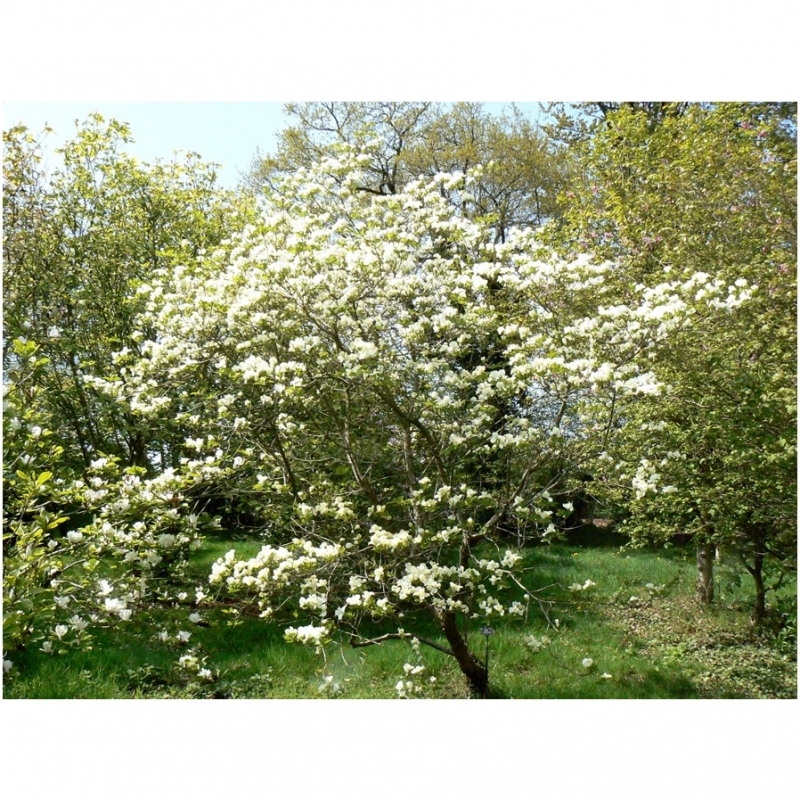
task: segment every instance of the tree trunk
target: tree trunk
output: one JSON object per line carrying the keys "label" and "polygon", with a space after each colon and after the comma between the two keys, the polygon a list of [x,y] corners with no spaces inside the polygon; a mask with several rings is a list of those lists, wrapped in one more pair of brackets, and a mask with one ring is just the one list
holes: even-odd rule
{"label": "tree trunk", "polygon": [[765,596],[766,592],[763,577],[763,568],[764,554],[759,552],[754,555],[754,564],[752,568],[746,564],[747,569],[753,577],[756,588],[756,596],[753,617],[754,624],[759,625],[763,621],[766,611],[766,607]]}
{"label": "tree trunk", "polygon": [[439,614],[439,623],[453,654],[473,693],[483,697],[488,696],[488,670],[470,650],[457,625],[455,613],[442,610]]}
{"label": "tree trunk", "polygon": [[715,549],[712,544],[707,543],[698,546],[696,555],[697,561],[697,592],[700,603],[704,605],[712,604],[714,593],[713,570],[713,564]]}

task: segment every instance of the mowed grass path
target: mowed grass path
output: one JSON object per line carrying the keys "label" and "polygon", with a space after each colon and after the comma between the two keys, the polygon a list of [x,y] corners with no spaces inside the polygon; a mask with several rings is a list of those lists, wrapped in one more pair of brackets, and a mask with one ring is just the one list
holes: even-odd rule
{"label": "mowed grass path", "polygon": [[[746,582],[725,592],[714,609],[701,609],[694,600],[694,557],[691,549],[639,550],[578,542],[530,548],[526,553],[526,584],[538,594],[525,620],[492,620],[495,633],[488,642],[492,698],[785,698],[797,696],[796,642],[752,629],[748,618]],[[417,680],[422,698],[467,698],[465,683],[453,659],[423,645],[420,660],[406,643],[394,641],[363,649],[331,645],[325,663],[309,648],[284,642],[282,628],[223,604],[199,609],[203,622],[192,623],[193,593],[174,606],[145,608],[131,621],[97,633],[92,650],[55,656],[33,651],[15,655],[15,674],[4,682],[5,698],[393,698],[405,663],[425,665]],[[194,556],[191,576],[202,586],[214,560],[233,547],[242,558],[252,556],[261,545],[253,541],[209,539]],[[444,643],[429,619],[408,619],[408,629]],[[212,674],[204,679],[179,665],[179,658],[189,653]],[[484,657],[486,643],[477,620],[467,628],[474,651]],[[187,643],[175,639],[180,630],[191,634]],[[787,597],[797,593],[794,585],[784,588]]]}

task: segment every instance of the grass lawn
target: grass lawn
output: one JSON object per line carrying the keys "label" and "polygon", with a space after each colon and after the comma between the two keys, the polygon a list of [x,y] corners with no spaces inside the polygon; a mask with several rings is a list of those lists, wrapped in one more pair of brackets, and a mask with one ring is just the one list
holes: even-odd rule
{"label": "grass lawn", "polygon": [[[775,627],[756,632],[749,622],[750,584],[729,568],[720,571],[720,595],[713,609],[701,609],[694,600],[694,553],[689,549],[634,550],[582,541],[530,548],[526,553],[526,580],[541,600],[530,605],[526,621],[493,621],[495,633],[488,641],[491,696],[497,698],[792,698],[797,696],[796,638]],[[4,682],[5,698],[393,698],[405,663],[421,663],[407,643],[392,640],[370,648],[328,647],[326,664],[310,649],[283,641],[282,628],[221,604],[201,610],[201,624],[191,622],[188,615],[196,610],[191,596],[173,606],[144,609],[133,619],[97,633],[91,650],[54,656],[35,651],[14,655],[15,670]],[[420,698],[467,698],[465,683],[453,659],[423,645]],[[242,558],[255,554],[261,545],[254,541],[209,539],[195,555],[191,567],[197,586],[204,583],[212,562],[233,547]],[[442,637],[427,619],[409,620],[408,629],[443,643]],[[477,620],[468,635],[474,652],[485,655],[485,642]],[[784,587],[781,603],[796,596],[796,584]],[[187,655],[196,660],[194,669],[181,668],[179,658]],[[211,676],[199,679],[196,666],[208,668]],[[190,634],[188,643],[176,640],[179,630]],[[569,587],[588,581],[595,583],[584,590]]]}

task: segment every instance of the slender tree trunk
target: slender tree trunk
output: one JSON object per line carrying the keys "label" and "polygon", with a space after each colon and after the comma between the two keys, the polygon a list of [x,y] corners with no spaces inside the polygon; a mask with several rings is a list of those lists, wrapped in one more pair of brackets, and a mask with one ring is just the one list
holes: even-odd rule
{"label": "slender tree trunk", "polygon": [[753,621],[757,626],[763,621],[766,611],[766,607],[765,596],[766,592],[763,577],[763,566],[764,554],[759,552],[755,554],[753,568],[746,564],[745,566],[752,576],[754,580],[756,588],[756,596],[753,615]]}
{"label": "slender tree trunk", "polygon": [[709,543],[697,546],[697,592],[700,603],[704,605],[708,605],[712,603],[714,594],[713,565],[715,550],[714,546]]}
{"label": "slender tree trunk", "polygon": [[470,650],[457,625],[455,613],[443,610],[439,615],[439,624],[449,644],[453,654],[473,693],[483,697],[488,696],[488,670]]}

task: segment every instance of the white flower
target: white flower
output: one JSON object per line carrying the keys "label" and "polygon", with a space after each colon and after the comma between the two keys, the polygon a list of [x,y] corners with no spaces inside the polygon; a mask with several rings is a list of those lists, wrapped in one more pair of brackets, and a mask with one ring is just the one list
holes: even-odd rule
{"label": "white flower", "polygon": [[60,639],[68,633],[69,628],[65,625],[57,625],[54,630],[55,635]]}
{"label": "white flower", "polygon": [[327,628],[325,625],[317,627],[312,625],[307,625],[296,628],[292,627],[285,629],[284,638],[290,642],[295,641],[310,645],[321,646],[323,638],[327,633]]}
{"label": "white flower", "polygon": [[194,623],[199,623],[201,620],[201,616],[199,613],[195,612],[189,615],[189,621],[190,621]]}
{"label": "white flower", "polygon": [[84,630],[87,627],[88,623],[77,615],[75,615],[68,620],[72,624],[73,628],[80,632]]}
{"label": "white flower", "polygon": [[130,609],[121,609],[118,613],[120,618],[125,621],[130,619],[132,613]]}
{"label": "white flower", "polygon": [[31,434],[33,438],[37,438],[41,436],[43,429],[39,426],[33,426],[31,429]]}
{"label": "white flower", "polygon": [[604,679],[611,679],[612,677],[612,675],[606,672],[599,676]]}
{"label": "white flower", "polygon": [[201,668],[203,669],[198,670],[198,677],[205,680],[212,680],[212,671],[206,668]]}
{"label": "white flower", "polygon": [[593,659],[588,657],[583,659],[581,663],[583,667],[588,668],[592,667],[594,663]]}
{"label": "white flower", "polygon": [[44,641],[41,650],[46,653],[51,653],[52,651],[52,643],[49,641]]}
{"label": "white flower", "polygon": [[125,602],[117,598],[107,598],[104,602],[104,607],[107,612],[112,613],[120,613],[125,607]]}
{"label": "white flower", "polygon": [[4,674],[6,674],[10,672],[13,666],[13,662],[11,660],[5,659],[3,661],[3,670]]}
{"label": "white flower", "polygon": [[523,641],[526,646],[534,653],[539,652],[543,645],[544,644],[533,635],[528,636],[524,637]]}
{"label": "white flower", "polygon": [[83,537],[82,533],[77,531],[69,531],[67,534],[67,538],[69,542],[74,544],[80,542]]}
{"label": "white flower", "polygon": [[323,693],[338,694],[341,690],[341,686],[339,682],[335,681],[334,676],[330,675],[325,675],[322,682],[318,687],[318,692]]}
{"label": "white flower", "polygon": [[63,609],[66,609],[70,602],[71,598],[68,596],[55,596],[54,601],[57,606]]}
{"label": "white flower", "polygon": [[165,630],[163,630],[158,633],[158,639],[163,642],[168,642],[170,638],[170,637],[169,633]]}
{"label": "white flower", "polygon": [[191,637],[191,633],[183,630],[179,630],[176,636],[179,642],[185,643],[188,642],[190,637]]}

